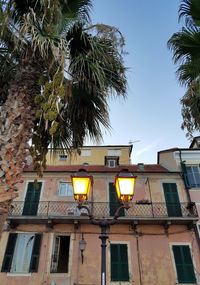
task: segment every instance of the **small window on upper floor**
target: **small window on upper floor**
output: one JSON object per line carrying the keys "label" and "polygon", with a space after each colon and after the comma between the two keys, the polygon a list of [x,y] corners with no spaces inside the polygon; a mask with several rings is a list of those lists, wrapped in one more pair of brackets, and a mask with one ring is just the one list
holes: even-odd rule
{"label": "small window on upper floor", "polygon": [[81,150],[81,156],[85,156],[83,157],[87,156],[91,156],[91,149],[85,149]]}
{"label": "small window on upper floor", "polygon": [[190,187],[199,188],[200,186],[200,169],[199,165],[186,165],[186,172],[187,178],[186,176],[188,186]]}
{"label": "small window on upper floor", "polygon": [[105,165],[111,168],[117,167],[119,164],[119,157],[114,157],[116,156],[111,157],[107,156],[106,158],[105,156]]}
{"label": "small window on upper floor", "polygon": [[121,154],[121,150],[119,149],[110,149],[107,151],[107,155],[110,156],[120,156]]}
{"label": "small window on upper floor", "polygon": [[67,159],[67,155],[65,154],[60,154],[59,156],[59,160],[62,161],[66,161]]}
{"label": "small window on upper floor", "polygon": [[70,182],[61,182],[60,181],[59,186],[58,196],[63,197],[72,197],[73,195],[73,190],[72,183]]}

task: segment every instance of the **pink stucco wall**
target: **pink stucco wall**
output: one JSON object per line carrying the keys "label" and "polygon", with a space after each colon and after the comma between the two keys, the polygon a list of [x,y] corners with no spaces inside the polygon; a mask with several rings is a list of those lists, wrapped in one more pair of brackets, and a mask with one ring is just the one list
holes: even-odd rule
{"label": "pink stucco wall", "polygon": [[[78,226],[73,224],[56,224],[51,228],[44,225],[34,225],[26,224],[17,226],[12,232],[34,232],[43,234],[38,273],[33,273],[29,276],[12,275],[5,273],[0,273],[0,285],[49,285],[54,281],[59,285],[95,285],[100,284],[101,247],[99,238],[100,228],[94,225],[78,223]],[[134,229],[131,225],[135,220],[130,220],[129,224],[119,224],[111,226],[109,232],[109,238],[107,244],[107,284],[112,284],[110,281],[110,243],[126,243],[128,246],[128,254],[130,281],[124,284],[147,285],[172,285],[176,284],[176,273],[171,250],[171,244],[188,244],[191,248],[193,261],[198,272],[200,272],[200,254],[196,238],[193,229],[189,230],[186,225],[171,225],[167,232],[162,225],[156,225],[156,219],[155,224],[147,225],[143,224]],[[138,178],[135,189],[134,201],[145,199],[155,202],[165,202],[162,187],[162,182],[176,182],[180,201],[187,202],[187,195],[184,188],[183,182],[178,174],[160,174],[156,173],[148,174],[138,174]],[[50,267],[53,237],[57,234],[70,236],[70,248],[69,273],[63,274],[50,273]],[[45,173],[42,179],[44,183],[41,198],[42,201],[73,201],[73,197],[68,198],[64,197],[57,197],[59,181],[70,181],[70,173]],[[93,197],[94,201],[103,202],[109,201],[108,183],[114,180],[114,174],[94,174]],[[27,183],[35,178],[30,172],[24,175],[24,182],[21,186],[20,194],[17,200],[23,202]],[[9,232],[4,231],[0,243],[0,269],[3,260]],[[79,247],[79,242],[83,234],[87,244],[84,253],[84,262],[82,265]],[[123,285],[123,282],[112,283],[118,285]],[[92,199],[92,193],[89,198]]]}

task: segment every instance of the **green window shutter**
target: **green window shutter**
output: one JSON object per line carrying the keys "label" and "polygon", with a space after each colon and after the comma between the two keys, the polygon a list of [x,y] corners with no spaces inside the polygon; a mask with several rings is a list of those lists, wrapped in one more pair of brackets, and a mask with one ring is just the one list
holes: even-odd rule
{"label": "green window shutter", "polygon": [[9,236],[6,249],[4,258],[1,271],[4,272],[10,272],[13,256],[16,242],[17,236],[17,234],[15,233],[11,233]]}
{"label": "green window shutter", "polygon": [[36,272],[38,271],[39,257],[40,253],[41,239],[42,235],[40,234],[36,234],[35,237],[34,241],[32,254],[30,264],[29,272]]}
{"label": "green window shutter", "polygon": [[171,217],[178,217],[182,216],[181,205],[179,199],[178,190],[177,192],[177,187],[176,183],[163,183],[164,194],[166,203],[167,211],[168,216]]}
{"label": "green window shutter", "polygon": [[[110,216],[114,216],[114,213],[115,215],[117,209],[118,209],[119,206],[120,208],[120,204],[118,200],[114,184],[113,183],[109,183],[109,200],[110,212]],[[124,216],[125,214],[124,209],[121,209],[119,212],[119,216]]]}
{"label": "green window shutter", "polygon": [[111,244],[111,281],[118,281],[118,245],[116,244]]}
{"label": "green window shutter", "polygon": [[121,244],[120,246],[120,250],[121,266],[121,280],[124,281],[129,281],[129,277],[128,264],[128,260],[127,245],[125,244]]}
{"label": "green window shutter", "polygon": [[189,183],[187,172],[187,169],[185,163],[181,162],[181,166],[182,172],[184,183],[186,188],[190,188]]}
{"label": "green window shutter", "polygon": [[196,283],[196,279],[192,260],[189,246],[175,246],[175,245],[171,248],[173,248],[174,257],[175,261],[178,279],[178,282],[181,283]]}
{"label": "green window shutter", "polygon": [[128,258],[127,249],[127,245],[125,244],[111,244],[111,281],[129,281]]}
{"label": "green window shutter", "polygon": [[28,185],[25,199],[23,211],[23,215],[37,215],[38,208],[40,199],[41,190],[42,186],[42,182],[29,182]]}

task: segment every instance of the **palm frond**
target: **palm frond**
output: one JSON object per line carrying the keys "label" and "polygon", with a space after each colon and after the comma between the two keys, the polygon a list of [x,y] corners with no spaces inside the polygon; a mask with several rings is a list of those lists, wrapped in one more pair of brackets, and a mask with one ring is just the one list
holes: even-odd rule
{"label": "palm frond", "polygon": [[182,0],[182,4],[180,5],[179,14],[179,20],[184,17],[186,25],[188,27],[200,26],[200,4],[199,0]]}
{"label": "palm frond", "polygon": [[200,78],[197,79],[192,82],[191,82],[185,94],[181,100],[182,108],[182,115],[183,119],[182,128],[187,130],[187,136],[191,138],[194,131],[200,131]]}
{"label": "palm frond", "polygon": [[95,88],[103,90],[104,92],[108,94],[108,90],[115,92],[119,95],[125,95],[126,91],[126,81],[125,72],[126,70],[123,64],[122,56],[113,44],[111,40],[103,38],[99,38],[96,36],[92,36],[85,32],[83,27],[80,23],[72,28],[67,35],[67,39],[70,44],[70,67],[69,65],[70,74],[73,74],[74,80],[77,83],[84,84],[89,90],[92,85],[93,90]]}
{"label": "palm frond", "polygon": [[199,57],[195,57],[189,61],[189,60],[183,64],[181,64],[177,71],[177,76],[181,84],[185,84],[186,86],[188,85],[195,80],[200,76],[200,59]]}
{"label": "palm frond", "polygon": [[172,35],[168,42],[168,46],[173,52],[173,59],[176,64],[180,61],[184,62],[185,61],[189,59],[193,56],[197,54],[200,54],[200,32],[198,32],[194,29],[188,29],[184,28],[179,32]]}

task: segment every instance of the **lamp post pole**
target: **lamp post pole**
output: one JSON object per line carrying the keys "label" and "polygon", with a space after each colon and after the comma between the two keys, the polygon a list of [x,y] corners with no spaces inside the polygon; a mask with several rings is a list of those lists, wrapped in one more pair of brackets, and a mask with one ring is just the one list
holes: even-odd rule
{"label": "lamp post pole", "polygon": [[121,209],[128,209],[129,207],[128,202],[131,201],[134,194],[134,185],[136,177],[126,171],[123,173],[119,173],[115,178],[114,186],[115,186],[118,199],[121,203],[121,204],[116,211],[112,219],[107,219],[103,217],[102,219],[96,218],[92,215],[90,208],[83,204],[88,198],[89,192],[91,187],[93,183],[93,177],[85,174],[85,172],[80,172],[76,175],[71,176],[74,192],[74,198],[78,203],[77,207],[80,209],[85,209],[89,218],[91,223],[100,226],[101,230],[101,233],[99,237],[101,240],[101,285],[106,285],[106,253],[107,241],[108,237],[107,230],[108,226],[112,225],[116,223]]}
{"label": "lamp post pole", "polygon": [[91,224],[97,225],[100,226],[101,230],[101,234],[100,234],[99,238],[101,241],[101,285],[106,285],[106,253],[107,241],[108,237],[107,230],[110,225],[112,225],[116,224],[121,209],[129,209],[129,207],[128,203],[125,203],[118,207],[114,215],[113,219],[104,219],[106,218],[99,219],[95,219],[93,215],[91,213],[90,209],[85,205],[80,204],[77,206],[79,210],[81,209],[85,209],[90,220]]}
{"label": "lamp post pole", "polygon": [[107,245],[106,240],[107,242],[108,236],[106,230],[107,230],[107,226],[101,225],[101,235],[99,237],[101,240],[101,285],[106,285],[106,249]]}

